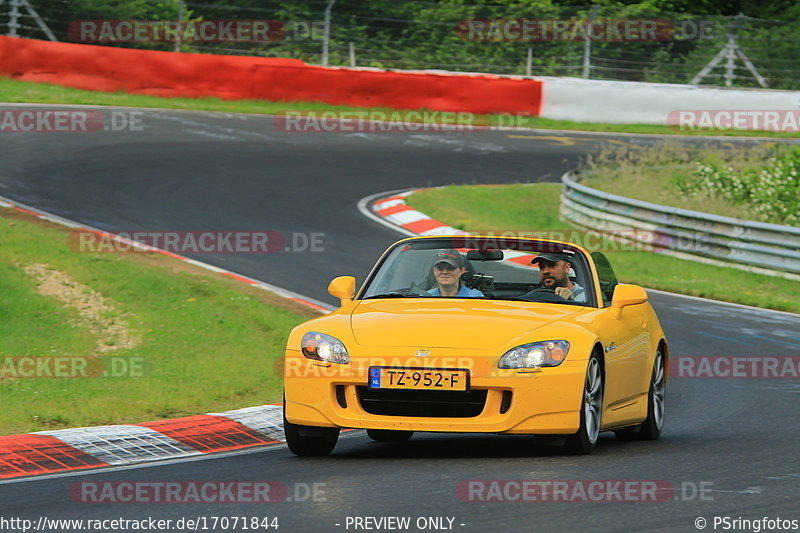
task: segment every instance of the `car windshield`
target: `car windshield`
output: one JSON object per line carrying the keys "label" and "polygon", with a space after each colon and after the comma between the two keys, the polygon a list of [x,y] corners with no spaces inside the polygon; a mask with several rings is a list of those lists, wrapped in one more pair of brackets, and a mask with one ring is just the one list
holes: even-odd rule
{"label": "car windshield", "polygon": [[559,304],[595,306],[594,290],[586,257],[581,251],[568,245],[543,241],[463,236],[405,241],[394,246],[369,278],[359,297],[363,299],[394,298],[475,298],[555,303]]}

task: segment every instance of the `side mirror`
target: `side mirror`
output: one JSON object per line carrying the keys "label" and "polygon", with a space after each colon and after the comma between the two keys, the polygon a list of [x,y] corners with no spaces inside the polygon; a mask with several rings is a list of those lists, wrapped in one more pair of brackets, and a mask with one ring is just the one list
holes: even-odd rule
{"label": "side mirror", "polygon": [[339,298],[342,306],[344,306],[352,300],[355,294],[355,278],[352,276],[340,276],[331,281],[328,287],[328,292],[333,296]]}
{"label": "side mirror", "polygon": [[632,305],[642,304],[648,301],[648,297],[647,294],[643,288],[637,285],[629,284],[618,284],[615,288],[612,299],[612,307],[619,308]]}

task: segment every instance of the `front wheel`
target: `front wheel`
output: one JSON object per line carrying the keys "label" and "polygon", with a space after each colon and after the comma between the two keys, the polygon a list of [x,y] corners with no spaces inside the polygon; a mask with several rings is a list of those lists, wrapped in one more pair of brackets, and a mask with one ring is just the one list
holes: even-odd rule
{"label": "front wheel", "polygon": [[413,436],[413,431],[397,430],[366,429],[368,436],[373,440],[379,442],[404,442],[409,440]]}
{"label": "front wheel", "polygon": [[569,452],[577,454],[587,454],[593,451],[599,436],[601,424],[604,385],[603,384],[603,374],[598,357],[593,354],[590,358],[588,363],[580,415],[580,429],[574,434],[567,437],[566,448]]}
{"label": "front wheel", "polygon": [[284,414],[283,420],[286,442],[291,452],[298,456],[325,456],[330,454],[336,445],[340,431],[340,428],[335,428],[304,426],[294,424],[287,421]]}

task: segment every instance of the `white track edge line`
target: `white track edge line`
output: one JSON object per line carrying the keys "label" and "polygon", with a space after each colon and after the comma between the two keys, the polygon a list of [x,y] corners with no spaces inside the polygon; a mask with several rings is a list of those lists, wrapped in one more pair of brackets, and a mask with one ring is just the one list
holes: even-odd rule
{"label": "white track edge line", "polygon": [[373,202],[375,199],[386,196],[387,197],[410,191],[414,191],[416,189],[399,189],[395,190],[373,194],[363,198],[358,201],[357,206],[362,215],[384,226],[407,236],[417,236],[418,234],[389,222],[382,217],[372,212],[369,208],[369,204]]}
{"label": "white track edge line", "polygon": [[[479,131],[499,131],[545,133],[558,133],[567,134],[574,133],[591,136],[602,136],[611,137],[616,136],[631,137],[692,139],[705,139],[719,141],[760,141],[783,142],[790,144],[800,143],[799,139],[788,137],[730,136],[721,135],[717,136],[623,132],[609,132],[574,129],[560,129],[515,127],[509,126],[488,126]],[[227,115],[239,115],[253,117],[280,117],[285,115],[270,113],[250,113],[226,111],[181,109],[162,107],[137,107],[118,105],[79,104],[28,103],[20,102],[0,102],[0,106],[21,107],[78,108],[101,109],[122,109],[161,112],[193,113]],[[647,126],[659,126],[663,124],[643,124]],[[392,121],[369,121],[388,123]],[[629,125],[624,123],[619,125]]]}

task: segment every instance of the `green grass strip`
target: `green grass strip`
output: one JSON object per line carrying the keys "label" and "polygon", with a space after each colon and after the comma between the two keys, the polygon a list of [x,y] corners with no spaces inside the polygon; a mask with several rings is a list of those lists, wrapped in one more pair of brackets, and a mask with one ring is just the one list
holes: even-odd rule
{"label": "green grass strip", "polygon": [[267,292],[161,255],[138,253],[79,253],[70,249],[64,229],[0,207],[0,325],[0,361],[11,357],[98,356],[98,334],[80,325],[77,309],[52,296],[43,296],[37,289],[38,282],[23,270],[30,264],[45,264],[114,303],[116,314],[109,319],[123,323],[140,342],[130,349],[120,349],[116,355],[143,362],[136,376],[68,378],[0,377],[0,435],[54,428],[130,423],[280,402],[282,394],[281,364],[287,335],[292,327],[318,314]]}

